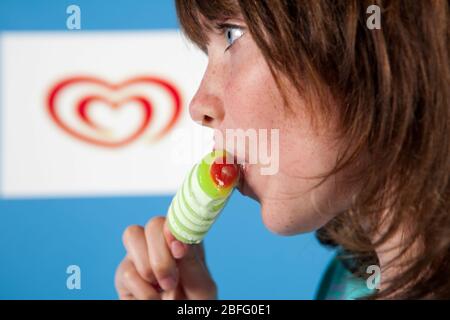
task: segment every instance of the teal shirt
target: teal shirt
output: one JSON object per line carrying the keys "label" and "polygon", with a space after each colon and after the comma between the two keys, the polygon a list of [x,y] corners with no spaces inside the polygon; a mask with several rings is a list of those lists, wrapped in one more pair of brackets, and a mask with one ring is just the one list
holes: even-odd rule
{"label": "teal shirt", "polygon": [[322,279],[317,293],[315,299],[320,300],[354,300],[359,298],[363,298],[375,293],[375,289],[369,289],[364,279],[358,278],[345,268],[341,261],[337,257],[338,253],[329,264]]}

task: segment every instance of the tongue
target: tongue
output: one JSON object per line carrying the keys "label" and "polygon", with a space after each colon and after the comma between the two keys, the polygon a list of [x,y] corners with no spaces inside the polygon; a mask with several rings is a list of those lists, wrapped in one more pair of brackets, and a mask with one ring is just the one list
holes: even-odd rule
{"label": "tongue", "polygon": [[210,171],[211,176],[215,184],[220,187],[225,188],[229,187],[235,183],[238,177],[239,173],[239,169],[237,164],[231,163],[226,163],[226,157],[222,157],[222,161],[215,160],[211,166]]}

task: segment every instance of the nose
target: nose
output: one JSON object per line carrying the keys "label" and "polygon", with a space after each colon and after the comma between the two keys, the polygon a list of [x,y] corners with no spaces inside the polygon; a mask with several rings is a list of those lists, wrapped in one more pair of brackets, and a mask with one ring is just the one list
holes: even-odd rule
{"label": "nose", "polygon": [[218,128],[224,117],[224,112],[223,101],[220,93],[221,91],[220,86],[221,80],[217,73],[208,66],[200,85],[195,95],[191,101],[189,107],[191,118],[196,122],[200,124],[214,129]]}

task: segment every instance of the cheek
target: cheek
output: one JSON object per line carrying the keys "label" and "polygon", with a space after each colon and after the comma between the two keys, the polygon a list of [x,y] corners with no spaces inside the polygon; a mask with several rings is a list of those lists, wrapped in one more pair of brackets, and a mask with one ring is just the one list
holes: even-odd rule
{"label": "cheek", "polygon": [[[308,232],[316,230],[324,225],[341,212],[345,211],[349,205],[350,194],[343,191],[337,188],[333,178],[329,178],[331,179],[313,190],[314,185],[308,181],[300,182],[289,185],[289,182],[285,182],[281,187],[278,182],[274,183],[279,186],[271,189],[270,195],[261,201],[261,211],[263,222],[268,229],[277,234],[284,235],[291,235]],[[278,200],[277,193],[286,194],[283,190],[286,185],[289,189],[300,188],[308,189],[304,192],[297,193],[290,199],[281,195]],[[266,186],[272,182],[267,182]]]}
{"label": "cheek", "polygon": [[306,119],[298,119],[295,126],[286,121],[280,130],[279,171],[275,176],[262,176],[253,171],[252,180],[261,203],[262,218],[267,228],[277,234],[288,235],[312,231],[318,229],[339,213],[347,209],[352,190],[347,190],[344,179],[339,176],[331,176],[323,183],[319,185],[321,181],[319,177],[325,175],[333,169],[338,155],[338,145],[330,136],[319,135],[310,128],[309,123]]}
{"label": "cheek", "polygon": [[[313,187],[320,181],[310,178],[322,174],[332,169],[336,159],[336,145],[323,136],[318,136],[312,128],[304,107],[299,98],[294,99],[297,113],[296,117],[286,116],[282,100],[270,70],[263,59],[258,57],[247,56],[228,64],[228,71],[224,73],[224,80],[223,102],[225,110],[224,118],[219,129],[223,132],[227,129],[280,129],[279,140],[279,173],[272,176],[266,176],[260,175],[259,166],[253,166],[246,178],[260,201],[263,221],[267,228],[277,234],[287,235],[314,230],[320,227],[332,218],[334,214],[346,205],[341,199],[335,187],[335,183],[331,181],[312,191]],[[240,61],[253,61],[251,64]]]}
{"label": "cheek", "polygon": [[352,173],[345,170],[329,177],[324,181],[315,177],[324,175],[333,169],[337,155],[329,150],[324,142],[316,141],[316,145],[308,149],[302,141],[298,141],[297,151],[290,154],[281,151],[280,172],[276,175],[268,177],[257,176],[258,193],[260,198],[262,218],[267,228],[277,234],[288,235],[313,231],[321,227],[337,215],[347,210],[351,205],[352,199],[361,187],[358,183],[351,183],[348,174]]}
{"label": "cheek", "polygon": [[286,175],[298,177],[304,180],[313,180],[317,182],[317,177],[321,176],[331,171],[334,167],[338,154],[338,148],[336,143],[326,137],[316,135],[309,126],[307,120],[298,120],[297,128],[291,130],[285,127],[280,130],[280,167],[282,172]]}
{"label": "cheek", "polygon": [[243,63],[235,64],[226,84],[224,100],[225,112],[224,118],[220,128],[223,133],[227,129],[241,129],[249,133],[253,134],[257,137],[255,143],[251,143],[247,139],[245,147],[241,150],[237,150],[238,153],[246,155],[247,161],[249,161],[249,154],[252,153],[254,158],[258,151],[261,142],[262,134],[267,140],[265,149],[271,150],[270,139],[271,129],[278,129],[282,127],[281,118],[281,105],[276,98],[276,86],[269,69],[265,62],[261,61],[262,62],[249,64]]}
{"label": "cheek", "polygon": [[[274,127],[275,114],[277,115],[276,99],[274,98],[276,87],[268,67],[264,60],[257,55],[249,54],[244,57],[240,57],[238,61],[231,62],[229,66],[230,70],[228,74],[224,93],[225,117],[223,123],[224,128],[239,128],[246,129],[250,128],[259,129],[269,129]],[[247,63],[244,61],[253,61],[253,63]]]}

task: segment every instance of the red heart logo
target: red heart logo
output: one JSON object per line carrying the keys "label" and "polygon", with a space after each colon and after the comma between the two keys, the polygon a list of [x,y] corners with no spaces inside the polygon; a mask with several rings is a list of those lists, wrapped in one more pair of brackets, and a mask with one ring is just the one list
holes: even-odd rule
{"label": "red heart logo", "polygon": [[[178,120],[181,113],[181,97],[176,87],[167,81],[159,78],[151,77],[137,77],[118,84],[111,84],[98,78],[90,77],[72,77],[63,80],[53,86],[49,93],[47,101],[47,109],[51,118],[59,127],[72,136],[80,140],[96,145],[106,147],[121,147],[135,140],[147,131],[153,115],[153,105],[146,96],[134,93],[130,94],[119,100],[110,98],[106,92],[86,93],[74,104],[75,112],[74,114],[82,124],[91,129],[95,134],[89,135],[69,124],[60,113],[60,105],[58,101],[65,91],[80,85],[89,86],[106,89],[107,92],[117,92],[133,85],[141,85],[155,87],[164,91],[169,97],[171,101],[172,112],[166,125],[162,126],[160,130],[153,135],[153,140],[157,140],[161,138],[171,130]],[[117,140],[109,140],[101,135],[103,128],[97,125],[88,112],[92,105],[100,102],[114,110],[126,107],[130,102],[140,107],[142,118],[139,124],[132,133],[125,137]]]}

